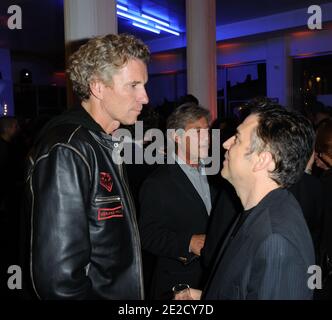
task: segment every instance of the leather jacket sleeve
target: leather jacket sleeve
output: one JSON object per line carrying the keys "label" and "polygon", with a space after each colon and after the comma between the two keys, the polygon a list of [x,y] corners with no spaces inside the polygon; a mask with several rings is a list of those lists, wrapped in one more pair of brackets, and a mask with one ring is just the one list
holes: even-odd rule
{"label": "leather jacket sleeve", "polygon": [[46,156],[38,159],[30,176],[30,192],[32,192],[32,215],[30,270],[34,288],[40,299],[85,299],[89,297],[91,282],[86,272],[89,266],[90,246],[88,216],[87,204],[92,200],[89,199],[91,180],[89,165],[82,154],[74,148],[63,144],[58,144]]}

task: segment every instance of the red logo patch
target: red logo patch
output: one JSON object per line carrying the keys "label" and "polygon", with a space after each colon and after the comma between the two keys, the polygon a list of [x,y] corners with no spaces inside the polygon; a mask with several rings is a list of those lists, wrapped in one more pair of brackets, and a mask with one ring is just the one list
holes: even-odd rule
{"label": "red logo patch", "polygon": [[122,205],[119,206],[114,208],[102,208],[98,209],[98,220],[105,220],[113,218],[123,218]]}
{"label": "red logo patch", "polygon": [[100,174],[100,182],[101,186],[103,186],[108,192],[112,192],[111,191],[113,187],[113,183],[112,178],[110,173],[102,172]]}

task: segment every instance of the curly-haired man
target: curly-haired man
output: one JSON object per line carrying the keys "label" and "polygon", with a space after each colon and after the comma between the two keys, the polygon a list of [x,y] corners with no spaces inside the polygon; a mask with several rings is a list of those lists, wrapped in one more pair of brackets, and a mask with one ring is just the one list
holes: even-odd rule
{"label": "curly-haired man", "polygon": [[149,50],[141,41],[130,35],[107,35],[102,37],[95,37],[79,48],[70,58],[67,71],[75,92],[81,101],[81,106],[62,115],[51,121],[42,132],[33,149],[29,158],[28,183],[28,207],[31,215],[30,256],[30,268],[31,282],[36,295],[42,299],[144,299],[140,243],[135,215],[135,209],[121,165],[115,159],[119,145],[112,134],[121,124],[134,124],[144,105],[149,102],[145,89],[147,79],[147,64],[149,57]]}

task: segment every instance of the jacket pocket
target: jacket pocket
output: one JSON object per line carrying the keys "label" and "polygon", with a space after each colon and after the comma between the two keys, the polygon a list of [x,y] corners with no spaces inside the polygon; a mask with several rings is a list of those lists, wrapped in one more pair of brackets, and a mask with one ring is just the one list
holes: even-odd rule
{"label": "jacket pocket", "polygon": [[96,197],[95,202],[99,205],[107,204],[120,203],[122,204],[121,197],[119,196],[110,196],[108,197]]}
{"label": "jacket pocket", "polygon": [[122,203],[121,198],[120,196],[110,196],[108,197],[96,197],[95,201],[97,205],[98,209],[98,213],[97,217],[98,221],[101,221],[116,218],[122,218],[124,217],[123,212],[123,207]]}

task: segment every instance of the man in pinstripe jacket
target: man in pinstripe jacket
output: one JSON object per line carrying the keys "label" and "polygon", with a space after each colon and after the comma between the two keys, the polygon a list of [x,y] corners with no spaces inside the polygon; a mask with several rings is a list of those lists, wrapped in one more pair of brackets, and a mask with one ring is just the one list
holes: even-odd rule
{"label": "man in pinstripe jacket", "polygon": [[231,229],[219,252],[203,293],[192,288],[191,293],[193,299],[229,299],[236,300],[261,299],[265,300],[312,299],[312,291],[308,286],[308,267],[315,264],[312,240],[300,207],[296,200],[286,189],[299,179],[311,154],[314,141],[314,132],[308,120],[301,116],[290,112],[278,106],[264,106],[253,110],[252,112],[238,128],[236,134],[223,144],[226,151],[222,172],[222,176],[232,183],[245,209]]}

